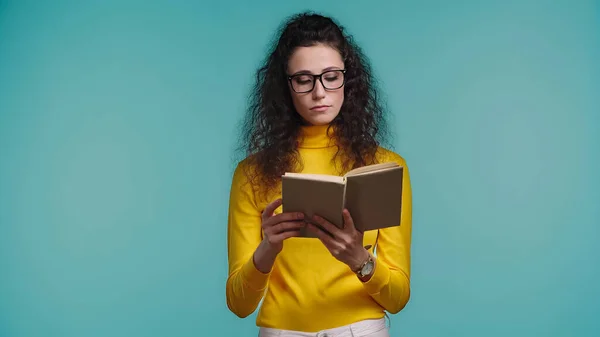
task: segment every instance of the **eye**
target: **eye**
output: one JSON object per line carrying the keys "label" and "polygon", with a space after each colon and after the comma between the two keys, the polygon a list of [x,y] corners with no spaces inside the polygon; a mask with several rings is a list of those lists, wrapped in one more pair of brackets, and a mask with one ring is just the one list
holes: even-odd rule
{"label": "eye", "polygon": [[298,75],[300,76],[295,76],[293,80],[298,84],[304,85],[305,84],[309,84],[312,82],[313,78],[312,76],[306,75]]}

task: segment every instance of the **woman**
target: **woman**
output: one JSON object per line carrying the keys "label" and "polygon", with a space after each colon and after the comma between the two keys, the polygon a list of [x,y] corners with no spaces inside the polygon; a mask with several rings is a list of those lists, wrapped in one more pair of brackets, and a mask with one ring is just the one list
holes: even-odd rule
{"label": "woman", "polygon": [[[247,157],[239,163],[234,173],[231,189],[228,222],[229,275],[226,286],[227,304],[230,310],[241,318],[253,313],[262,301],[257,321],[262,336],[389,336],[384,315],[399,312],[410,298],[411,192],[408,171],[404,158],[380,145],[384,130],[384,117],[371,76],[370,68],[356,45],[332,19],[311,13],[304,13],[292,17],[284,26],[274,48],[257,74],[257,81],[242,137]],[[400,226],[361,233],[354,228],[351,214],[344,210],[344,230],[338,229],[321,218],[312,219],[334,235],[329,236],[305,219],[303,214],[281,213],[281,175],[287,172],[297,172],[341,175],[351,169],[373,163],[395,161],[404,167],[403,202]],[[305,226],[319,238],[298,238],[301,229]]]}

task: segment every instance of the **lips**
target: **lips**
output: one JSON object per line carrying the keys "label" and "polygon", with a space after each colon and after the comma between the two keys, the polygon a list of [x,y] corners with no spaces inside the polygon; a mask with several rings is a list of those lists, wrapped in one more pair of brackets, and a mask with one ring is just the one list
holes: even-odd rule
{"label": "lips", "polygon": [[321,111],[325,111],[331,106],[326,105],[318,105],[320,106],[315,106],[310,109],[310,110],[314,111],[323,112]]}

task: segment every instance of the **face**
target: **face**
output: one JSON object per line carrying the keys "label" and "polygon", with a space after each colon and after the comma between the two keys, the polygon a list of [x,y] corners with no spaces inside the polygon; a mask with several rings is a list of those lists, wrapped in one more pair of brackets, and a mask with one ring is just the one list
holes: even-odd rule
{"label": "face", "polygon": [[[293,76],[289,88],[295,108],[308,125],[327,125],[338,115],[344,99],[344,89],[343,84],[344,74],[338,71],[344,69],[344,64],[340,54],[337,50],[322,44],[297,48],[291,56],[288,63],[288,75]],[[309,75],[318,75],[323,74],[320,80]]]}

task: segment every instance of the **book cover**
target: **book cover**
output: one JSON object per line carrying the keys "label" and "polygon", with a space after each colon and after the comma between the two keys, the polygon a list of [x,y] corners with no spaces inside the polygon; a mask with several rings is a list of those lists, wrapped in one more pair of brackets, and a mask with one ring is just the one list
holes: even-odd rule
{"label": "book cover", "polygon": [[[338,227],[343,228],[344,222],[342,212],[344,208],[348,209],[354,221],[356,228],[361,232],[400,225],[403,168],[395,163],[384,163],[367,166],[352,170],[342,177],[330,175],[294,173],[286,173],[282,178],[282,188],[283,212],[303,212],[308,219],[314,215],[319,215]],[[305,228],[300,235],[306,237],[316,237],[313,233]]]}

